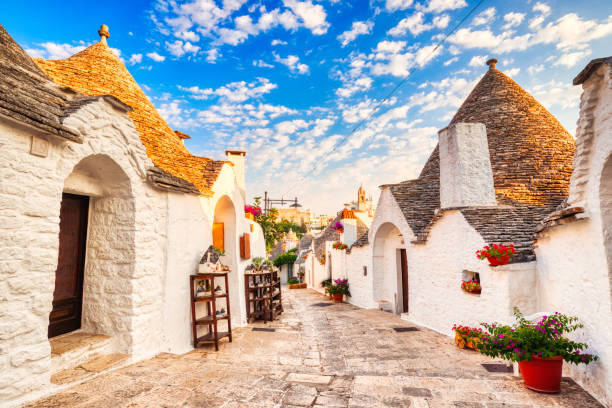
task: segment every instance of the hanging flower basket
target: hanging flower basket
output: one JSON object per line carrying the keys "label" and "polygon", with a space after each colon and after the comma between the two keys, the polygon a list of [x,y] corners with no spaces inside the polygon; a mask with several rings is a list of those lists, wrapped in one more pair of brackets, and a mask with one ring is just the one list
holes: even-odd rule
{"label": "hanging flower basket", "polygon": [[475,280],[472,280],[468,281],[463,281],[460,288],[466,292],[474,294],[480,294],[482,289],[482,288],[479,282]]}
{"label": "hanging flower basket", "polygon": [[348,245],[341,242],[342,241],[336,241],[332,246],[333,249],[342,250],[346,250],[348,247]]}
{"label": "hanging flower basket", "polygon": [[487,258],[491,266],[496,266],[508,264],[511,257],[515,255],[516,252],[512,242],[509,246],[495,244],[487,245],[481,250],[476,251],[477,256],[480,260]]}

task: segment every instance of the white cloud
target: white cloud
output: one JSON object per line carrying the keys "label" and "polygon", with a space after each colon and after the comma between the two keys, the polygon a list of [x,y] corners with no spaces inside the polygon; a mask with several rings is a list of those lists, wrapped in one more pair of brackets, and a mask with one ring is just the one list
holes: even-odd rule
{"label": "white cloud", "polygon": [[258,60],[253,60],[253,66],[261,67],[266,68],[272,68],[275,66],[264,61],[260,59]]}
{"label": "white cloud", "polygon": [[249,99],[260,97],[278,87],[265,78],[257,78],[257,80],[249,83],[242,81],[229,83],[216,89],[208,88],[202,89],[197,86],[185,87],[179,86],[180,90],[190,93],[193,99],[201,99],[205,100],[215,96],[220,97],[222,100],[230,102],[243,102]]}
{"label": "white cloud", "polygon": [[149,52],[151,53],[147,53],[146,56],[153,60],[157,62],[162,62],[164,61],[166,57],[161,55],[156,52]]}
{"label": "white cloud", "polygon": [[356,21],[352,23],[351,30],[346,31],[339,35],[337,38],[341,43],[343,47],[345,46],[354,40],[360,35],[370,34],[374,23],[370,21],[360,22],[362,21]]}
{"label": "white cloud", "polygon": [[552,80],[546,83],[540,83],[527,89],[540,103],[541,103],[548,109],[554,106],[557,106],[563,109],[576,108],[579,104],[580,96],[582,91],[581,87],[574,86],[569,82],[559,82]]}
{"label": "white cloud", "polygon": [[206,57],[206,61],[210,63],[216,63],[216,62],[220,55],[219,50],[215,48],[211,48],[213,49],[210,49],[205,52],[207,56]]}
{"label": "white cloud", "polygon": [[388,34],[394,36],[403,36],[409,31],[415,36],[434,28],[445,28],[448,24],[450,20],[449,16],[447,15],[438,16],[434,17],[431,23],[424,23],[424,13],[419,11],[403,19],[394,27],[388,31]]}
{"label": "white cloud", "polygon": [[473,20],[472,23],[473,26],[484,25],[491,23],[495,18],[496,10],[494,7],[490,7],[477,15]]}
{"label": "white cloud", "polygon": [[469,63],[469,66],[476,67],[482,67],[484,66],[486,61],[487,61],[487,56],[473,56]]}
{"label": "white cloud", "polygon": [[582,59],[587,56],[591,54],[591,50],[587,49],[587,50],[573,52],[564,54],[559,57],[554,63],[555,67],[561,65],[570,68],[576,65]]}
{"label": "white cloud", "polygon": [[550,15],[551,10],[549,6],[543,3],[539,2],[534,5],[532,10],[537,13],[539,13],[538,15],[530,20],[529,26],[531,29],[535,29],[540,26],[543,21]]}
{"label": "white cloud", "polygon": [[425,11],[431,12],[438,13],[448,10],[452,10],[465,7],[468,4],[463,0],[430,0],[426,6]]}
{"label": "white cloud", "polygon": [[142,59],[142,54],[132,54],[129,60],[128,59],[128,64],[133,65],[139,63],[141,63]]}
{"label": "white cloud", "polygon": [[349,80],[341,87],[336,90],[336,95],[343,98],[347,98],[353,95],[358,92],[367,90],[371,88],[373,81],[370,77],[364,76],[353,80]]}
{"label": "white cloud", "polygon": [[320,4],[314,5],[311,0],[304,1],[292,0],[283,0],[284,5],[293,11],[297,17],[301,20],[306,28],[310,29],[313,34],[318,35],[326,34],[329,24],[326,20],[326,13],[323,7]]}
{"label": "white cloud", "polygon": [[284,58],[280,57],[278,54],[274,53],[275,61],[281,63],[289,68],[291,72],[302,74],[306,74],[310,71],[308,65],[299,62],[299,57],[293,55],[289,55]]}
{"label": "white cloud", "polygon": [[41,58],[55,60],[68,58],[86,48],[84,45],[74,45],[63,43],[46,42],[38,45],[42,48],[30,48],[25,50],[32,58]]}
{"label": "white cloud", "polygon": [[287,43],[288,42],[279,39],[275,39],[271,41],[271,45],[273,46],[282,45],[286,45]]}
{"label": "white cloud", "polygon": [[506,24],[501,28],[506,29],[520,25],[524,19],[525,15],[524,13],[519,13],[511,12],[506,14],[503,18],[506,23]]}
{"label": "white cloud", "polygon": [[508,69],[503,72],[508,76],[512,78],[516,76],[520,72],[520,68],[515,67],[515,68]]}
{"label": "white cloud", "polygon": [[184,42],[180,40],[177,40],[172,43],[167,42],[165,43],[166,47],[171,54],[177,57],[180,57],[185,54],[191,54],[195,55],[199,51],[200,47],[192,44],[189,42]]}
{"label": "white cloud", "polygon": [[398,10],[404,10],[411,6],[413,2],[412,0],[386,0],[385,9],[390,12],[392,12]]}
{"label": "white cloud", "polygon": [[453,57],[443,63],[444,66],[447,66],[453,63],[458,61],[459,58],[455,56],[456,57]]}

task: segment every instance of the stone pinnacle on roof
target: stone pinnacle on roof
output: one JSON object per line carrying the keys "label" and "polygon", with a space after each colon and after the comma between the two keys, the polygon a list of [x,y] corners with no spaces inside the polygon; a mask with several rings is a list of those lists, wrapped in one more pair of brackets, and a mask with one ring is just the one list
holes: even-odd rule
{"label": "stone pinnacle on roof", "polygon": [[106,38],[110,37],[109,31],[108,30],[108,26],[104,24],[103,23],[100,27],[100,30],[98,30],[98,34],[100,35],[100,43],[106,44]]}
{"label": "stone pinnacle on roof", "polygon": [[499,61],[495,58],[490,58],[486,63],[489,67],[489,69],[496,69],[496,63]]}

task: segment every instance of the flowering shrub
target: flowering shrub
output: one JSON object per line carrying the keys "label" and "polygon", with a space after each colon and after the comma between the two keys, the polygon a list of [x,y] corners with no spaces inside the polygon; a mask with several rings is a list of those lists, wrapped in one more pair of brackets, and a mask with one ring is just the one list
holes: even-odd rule
{"label": "flowering shrub", "polygon": [[480,260],[487,258],[493,264],[492,260],[497,261],[496,264],[503,264],[508,263],[509,259],[514,256],[516,252],[512,243],[509,246],[493,244],[490,246],[487,245],[481,250],[476,251],[476,255]]}
{"label": "flowering shrub", "polygon": [[467,292],[471,293],[476,292],[480,293],[482,288],[479,282],[475,280],[472,280],[468,281],[463,281],[460,288]]}
{"label": "flowering shrub", "polygon": [[578,322],[578,317],[569,317],[558,313],[548,316],[544,316],[536,323],[526,320],[519,310],[515,307],[514,312],[517,322],[512,326],[482,323],[486,330],[481,337],[481,341],[478,345],[478,350],[483,354],[493,357],[498,357],[513,361],[529,361],[535,356],[542,358],[549,358],[557,356],[562,356],[564,360],[576,364],[582,363],[587,364],[599,358],[597,356],[581,352],[589,345],[572,341],[562,336],[584,326]]}
{"label": "flowering shrub", "polygon": [[245,213],[249,213],[253,215],[254,216],[260,215],[262,212],[261,207],[257,206],[245,205],[244,208]]}
{"label": "flowering shrub", "polygon": [[335,294],[341,294],[345,295],[350,296],[348,280],[346,279],[339,279],[334,279],[333,283],[328,286],[328,293]]}
{"label": "flowering shrub", "polygon": [[452,330],[459,334],[460,335],[465,339],[472,338],[477,337],[475,338],[480,338],[483,332],[481,328],[474,328],[466,326],[458,325],[453,325]]}
{"label": "flowering shrub", "polygon": [[343,231],[344,229],[344,228],[343,224],[338,221],[336,221],[331,227],[331,229],[333,229],[337,231]]}
{"label": "flowering shrub", "polygon": [[336,241],[332,246],[333,249],[344,250],[348,248],[348,246],[340,241]]}

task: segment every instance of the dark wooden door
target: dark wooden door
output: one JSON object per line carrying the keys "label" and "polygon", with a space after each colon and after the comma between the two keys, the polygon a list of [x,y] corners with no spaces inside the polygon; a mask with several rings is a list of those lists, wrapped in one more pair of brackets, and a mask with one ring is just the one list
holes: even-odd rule
{"label": "dark wooden door", "polygon": [[400,249],[401,262],[402,290],[402,294],[403,308],[402,312],[407,313],[408,311],[408,273],[407,256],[406,249]]}
{"label": "dark wooden door", "polygon": [[74,195],[64,193],[62,197],[60,216],[59,250],[53,298],[53,306],[49,320],[48,336],[52,337],[79,329],[81,324],[81,319],[83,284],[89,197]]}

